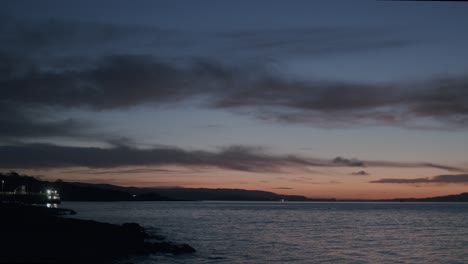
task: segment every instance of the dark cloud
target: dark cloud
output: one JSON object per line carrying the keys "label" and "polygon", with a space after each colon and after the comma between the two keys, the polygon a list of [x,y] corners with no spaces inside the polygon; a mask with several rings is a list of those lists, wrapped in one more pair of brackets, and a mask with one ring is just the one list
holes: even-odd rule
{"label": "dark cloud", "polygon": [[131,43],[132,49],[141,49],[150,44],[156,44],[155,38],[162,39],[169,39],[174,33],[169,30],[164,30],[154,27],[139,25],[110,24],[102,22],[94,22],[58,19],[36,20],[20,20],[10,17],[5,17],[1,20],[0,27],[0,49],[9,53],[28,55],[43,58],[50,56],[64,55],[68,56],[73,55],[93,55],[104,52],[118,52],[123,50],[132,51],[129,47]]}
{"label": "dark cloud", "polygon": [[371,175],[365,171],[358,171],[356,172],[352,172],[351,175],[360,176],[366,176]]}
{"label": "dark cloud", "polygon": [[45,68],[28,60],[16,60],[0,54],[0,86],[2,87],[0,101],[2,128],[0,132],[0,137],[19,137],[68,136],[81,134],[91,123],[63,118],[51,119],[49,115],[75,108],[85,108],[95,110],[105,110],[130,107],[145,104],[159,104],[177,102],[200,95],[209,94],[215,84],[225,82],[228,76],[218,67],[207,62],[198,61],[184,68],[161,62],[150,57],[140,56],[112,56],[104,58],[84,68],[75,70],[52,68]]}
{"label": "dark cloud", "polygon": [[87,169],[81,170],[74,170],[64,171],[64,173],[70,174],[68,173],[74,174],[76,173],[85,174],[99,175],[104,174],[130,174],[151,173],[176,174],[191,173],[197,172],[199,171],[191,171],[173,170],[157,168],[135,168],[131,169],[126,169],[114,170],[110,169],[102,170],[91,170]]}
{"label": "dark cloud", "polygon": [[406,168],[414,168],[421,167],[432,168],[450,171],[453,172],[467,172],[467,169],[465,168],[450,166],[438,164],[423,162],[402,162],[382,161],[365,161],[365,164],[369,166],[370,167],[385,167]]}
{"label": "dark cloud", "polygon": [[243,56],[247,55],[258,57],[271,57],[286,56],[290,57],[299,56],[315,56],[342,54],[383,49],[395,48],[399,48],[414,44],[416,42],[402,37],[401,31],[397,34],[388,30],[382,29],[362,29],[338,27],[311,27],[309,28],[294,28],[270,30],[244,31],[231,32],[218,34],[228,43],[228,51]]}
{"label": "dark cloud", "polygon": [[[416,83],[395,83],[391,84],[330,81],[324,80],[298,80],[282,78],[280,73],[269,70],[265,60],[251,64],[248,60],[237,62],[194,50],[189,55],[175,42],[206,44],[207,40],[215,40],[209,45],[208,50],[226,51],[226,45],[234,50],[239,49],[245,54],[251,49],[255,55],[261,50],[274,54],[297,52],[304,54],[320,54],[348,52],[406,45],[398,37],[375,30],[366,30],[339,28],[286,29],[275,31],[261,31],[193,34],[138,25],[132,26],[61,20],[35,21],[20,21],[5,18],[0,25],[0,84],[1,88],[0,108],[11,107],[34,109],[47,108],[52,112],[75,108],[87,108],[93,110],[121,109],[146,104],[158,105],[178,103],[195,98],[205,100],[201,106],[232,111],[253,116],[270,122],[293,123],[309,123],[315,126],[348,126],[381,124],[407,126],[417,119],[431,119],[438,128],[466,127],[468,123],[468,77],[453,77]],[[2,118],[12,126],[30,126],[38,129],[22,129],[38,136],[49,134],[40,131],[65,129],[67,120],[55,120],[44,122],[29,116],[15,108],[22,119]],[[149,47],[157,41],[157,50],[164,51],[164,47],[174,49],[176,56],[155,56],[165,52],[154,52]],[[72,131],[80,131],[75,123],[70,126]],[[228,58],[230,52],[220,52]]]}
{"label": "dark cloud", "polygon": [[[182,65],[172,64],[151,56],[135,55],[118,55],[103,57],[84,67],[72,70],[60,68],[45,68],[31,62],[13,63],[0,59],[0,67],[4,73],[0,78],[0,84],[2,88],[2,96],[0,103],[24,107],[38,107],[61,108],[84,107],[95,110],[106,110],[120,108],[126,108],[146,104],[164,104],[178,102],[199,96],[205,96],[215,100],[236,89],[237,79],[240,83],[247,82],[246,77],[240,74],[236,68],[222,66],[218,63],[200,60],[196,60],[190,63]],[[26,70],[18,70],[22,67]]]}
{"label": "dark cloud", "polygon": [[468,184],[468,174],[460,174],[456,175],[441,175],[430,178],[417,178],[413,179],[391,178],[386,178],[374,181],[370,181],[370,183],[377,183],[398,184],[408,184],[431,183],[441,183],[439,184],[448,183],[446,184],[452,183],[454,184],[459,183],[464,184]]}
{"label": "dark cloud", "polygon": [[335,157],[337,158],[333,159],[333,163],[336,164],[353,167],[363,167],[365,166],[364,162],[361,161],[356,159],[348,159],[341,157]]}
{"label": "dark cloud", "polygon": [[[224,148],[219,151],[185,150],[177,148],[161,146],[148,149],[138,149],[122,144],[109,148],[87,147],[71,147],[46,144],[18,144],[0,146],[0,168],[9,169],[67,168],[72,167],[84,167],[96,169],[105,169],[120,168],[116,171],[123,173],[130,173],[149,172],[156,168],[144,168],[148,166],[176,165],[194,169],[205,167],[214,167],[239,171],[258,172],[281,172],[285,169],[298,169],[307,172],[309,167],[353,167],[357,165],[366,164],[366,166],[427,167],[426,163],[398,163],[371,161],[356,161],[340,158],[340,162],[314,158],[291,155],[279,155],[269,154],[260,148],[241,146],[233,146]],[[100,171],[93,170],[89,174],[100,174]]]}
{"label": "dark cloud", "polygon": [[461,168],[459,168],[451,166],[447,166],[438,164],[428,163],[424,163],[423,165],[427,167],[440,169],[445,170],[456,172],[465,172],[468,170]]}
{"label": "dark cloud", "polygon": [[317,162],[294,156],[278,156],[262,153],[258,149],[238,146],[226,148],[218,152],[198,151],[189,151],[173,148],[157,148],[144,150],[121,146],[109,149],[89,147],[69,147],[41,144],[26,144],[28,145],[6,146],[0,146],[0,168],[54,168],[77,167],[102,168],[114,168],[123,166],[176,165],[192,167],[203,166],[209,166],[234,170],[258,172],[262,171],[269,172],[281,171],[283,167],[298,167],[321,165]]}
{"label": "dark cloud", "polygon": [[272,30],[267,29],[261,30],[240,31],[236,30],[220,32],[196,32],[185,30],[164,29],[156,26],[124,24],[113,24],[95,21],[54,19],[38,20],[20,20],[4,15],[0,21],[0,48],[9,53],[31,54],[39,57],[61,55],[95,55],[99,53],[138,53],[143,51],[149,54],[171,54],[177,56],[218,58],[231,60],[248,59],[252,58],[266,60],[271,58],[314,56],[342,54],[383,49],[404,47],[415,43],[409,36],[403,37],[401,30],[397,32],[382,28],[376,29],[333,27],[292,28]]}
{"label": "dark cloud", "polygon": [[16,138],[21,137],[55,137],[53,136],[62,137],[80,137],[84,127],[86,123],[78,121],[72,119],[68,119],[57,121],[51,121],[39,122],[32,120],[28,119],[18,120],[13,120],[1,120],[2,124],[2,128],[0,131],[0,137],[12,137]]}
{"label": "dark cloud", "polygon": [[284,80],[273,73],[257,69],[244,69],[208,61],[196,61],[184,64],[175,64],[149,56],[122,55],[101,58],[85,67],[73,70],[44,68],[34,64],[26,66],[0,60],[0,68],[5,74],[0,77],[2,96],[0,103],[30,107],[42,106],[67,108],[74,107],[83,107],[98,110],[125,108],[146,104],[168,104],[196,98],[204,99],[204,106],[244,113],[272,122],[295,123],[308,123],[318,126],[347,126],[385,124],[389,125],[410,126],[411,121],[431,119],[434,127],[465,127],[468,123],[468,93],[465,88],[468,83],[468,79],[463,77],[424,83],[414,83],[410,90],[407,84],[394,85],[376,84],[366,84],[326,81],[298,81]]}
{"label": "dark cloud", "polygon": [[412,122],[431,119],[433,123],[425,126],[441,127],[465,127],[468,123],[468,114],[466,106],[468,102],[468,95],[465,88],[468,84],[466,76],[448,78],[443,81],[438,80],[422,82],[385,84],[367,84],[325,81],[286,81],[276,78],[272,78],[258,82],[250,89],[245,89],[217,102],[217,107],[230,109],[254,107],[258,110],[251,113],[255,116],[268,121],[287,123],[308,123],[320,126],[344,126],[381,124],[419,127]]}
{"label": "dark cloud", "polygon": [[[390,161],[368,160],[364,160],[344,158],[339,156],[335,158],[330,162],[336,166],[359,167],[378,167],[401,168],[420,168],[424,167],[429,168],[433,168],[455,172],[467,172],[468,170],[465,168],[450,166],[438,164],[422,162],[396,162]],[[365,171],[359,171],[360,175],[364,175]]]}
{"label": "dark cloud", "polygon": [[1,125],[0,134],[0,139],[6,139],[10,138],[13,139],[27,137],[80,137],[83,133],[86,130],[92,126],[91,122],[81,121],[69,118],[67,119],[49,120],[45,117],[41,115],[39,111],[33,111],[26,109],[21,109],[21,107],[16,107],[0,103],[0,121]]}

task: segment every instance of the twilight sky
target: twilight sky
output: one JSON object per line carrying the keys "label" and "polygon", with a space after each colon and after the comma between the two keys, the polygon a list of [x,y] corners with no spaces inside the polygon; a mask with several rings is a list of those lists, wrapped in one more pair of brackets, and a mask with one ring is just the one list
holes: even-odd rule
{"label": "twilight sky", "polygon": [[14,170],[43,178],[134,186],[169,186],[255,189],[312,197],[367,198],[422,197],[468,192],[468,3],[458,2],[384,1],[361,0],[353,1],[229,1],[225,0],[173,1],[46,1],[5,0],[0,2],[0,167],[2,171]]}

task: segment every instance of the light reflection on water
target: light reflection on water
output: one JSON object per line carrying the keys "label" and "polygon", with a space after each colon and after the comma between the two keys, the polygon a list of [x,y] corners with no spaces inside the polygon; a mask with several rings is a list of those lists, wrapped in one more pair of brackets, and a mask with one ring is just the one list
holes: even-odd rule
{"label": "light reflection on water", "polygon": [[164,235],[170,240],[181,243],[187,243],[197,249],[197,254],[186,256],[150,256],[131,258],[130,262],[141,263],[151,263],[155,261],[166,263],[468,263],[468,204],[444,203],[289,203],[259,202],[136,202],[90,203],[66,202],[63,207],[77,210],[77,217],[115,223],[137,222],[154,232]]}
{"label": "light reflection on water", "polygon": [[58,208],[58,204],[56,203],[46,203],[46,207],[49,208]]}

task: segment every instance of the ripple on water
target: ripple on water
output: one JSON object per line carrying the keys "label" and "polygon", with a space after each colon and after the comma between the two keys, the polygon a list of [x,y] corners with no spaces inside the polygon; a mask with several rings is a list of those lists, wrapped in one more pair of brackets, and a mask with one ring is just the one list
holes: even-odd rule
{"label": "ripple on water", "polygon": [[63,205],[79,212],[77,217],[117,223],[130,222],[137,222],[175,242],[188,243],[197,249],[197,254],[188,256],[178,256],[156,255],[131,258],[131,262],[138,263],[228,263],[468,263],[468,204],[408,203],[266,203],[244,202],[202,202],[88,203],[68,202]]}

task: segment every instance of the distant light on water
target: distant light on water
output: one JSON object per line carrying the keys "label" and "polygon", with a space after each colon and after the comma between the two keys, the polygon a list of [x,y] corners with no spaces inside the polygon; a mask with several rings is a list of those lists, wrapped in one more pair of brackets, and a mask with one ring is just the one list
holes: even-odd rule
{"label": "distant light on water", "polygon": [[58,208],[58,204],[54,203],[48,203],[46,204],[47,208]]}

